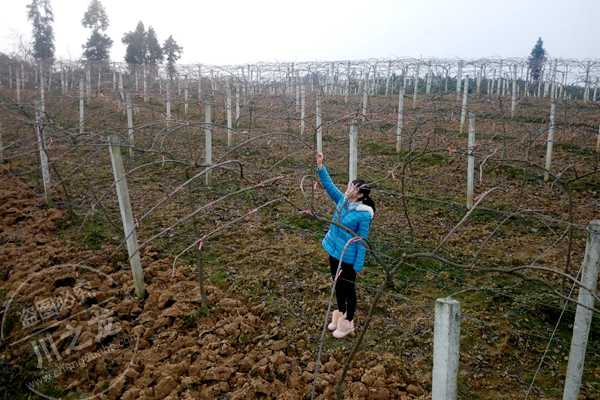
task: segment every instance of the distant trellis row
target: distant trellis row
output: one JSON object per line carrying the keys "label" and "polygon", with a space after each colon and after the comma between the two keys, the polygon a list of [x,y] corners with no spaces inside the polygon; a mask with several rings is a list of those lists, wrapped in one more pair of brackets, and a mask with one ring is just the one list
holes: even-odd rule
{"label": "distant trellis row", "polygon": [[0,65],[0,85],[19,90],[38,86],[40,71],[44,77],[47,90],[60,89],[64,92],[78,89],[82,84],[88,97],[92,92],[119,91],[136,92],[147,100],[150,93],[171,94],[167,87],[173,84],[178,96],[192,97],[195,91],[199,99],[219,91],[230,91],[232,86],[243,95],[260,93],[274,94],[300,95],[300,86],[308,85],[311,91],[317,84],[323,94],[343,96],[366,94],[371,95],[391,95],[403,89],[428,95],[455,92],[459,100],[462,85],[469,85],[473,94],[527,97],[547,97],[555,99],[578,99],[587,102],[600,100],[600,60],[547,59],[535,80],[526,58],[430,59],[400,58],[396,59],[375,59],[355,61],[289,62],[229,65],[190,64],[177,66],[175,75],[169,77],[165,67],[154,65],[131,65],[123,63],[89,63],[82,61],[58,61],[41,66],[14,59]]}

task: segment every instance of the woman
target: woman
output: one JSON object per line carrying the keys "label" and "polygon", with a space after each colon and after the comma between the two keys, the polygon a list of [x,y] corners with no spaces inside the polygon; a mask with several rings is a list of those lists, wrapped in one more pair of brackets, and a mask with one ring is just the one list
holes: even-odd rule
{"label": "woman", "polygon": [[320,152],[316,154],[316,161],[320,180],[327,193],[337,206],[331,224],[322,244],[329,255],[330,271],[334,281],[341,260],[341,272],[336,282],[335,289],[338,309],[332,312],[332,319],[328,327],[335,338],[342,338],[354,331],[353,319],[356,308],[356,291],[355,284],[356,276],[363,268],[366,251],[365,243],[360,240],[349,241],[357,235],[364,239],[367,239],[371,222],[373,218],[375,206],[373,201],[370,197],[370,188],[363,180],[355,180],[349,183],[346,192],[342,193],[333,183],[323,162],[323,156]]}

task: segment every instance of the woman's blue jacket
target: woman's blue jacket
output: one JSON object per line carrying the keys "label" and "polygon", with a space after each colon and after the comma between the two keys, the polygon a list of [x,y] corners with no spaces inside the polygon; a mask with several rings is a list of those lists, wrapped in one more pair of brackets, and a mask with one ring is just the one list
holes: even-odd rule
{"label": "woman's blue jacket", "polygon": [[[361,203],[347,201],[346,197],[334,184],[325,166],[318,168],[318,174],[321,182],[327,193],[337,206],[333,215],[332,221],[342,225],[346,227],[364,239],[367,239],[371,222],[373,218],[374,212],[372,208]],[[361,241],[357,241],[349,244],[342,256],[343,249],[346,244],[354,235],[333,223],[332,222],[327,233],[322,242],[322,245],[329,255],[339,260],[341,256],[343,262],[353,265],[355,271],[358,272],[362,270],[364,264],[366,252],[366,245]]]}

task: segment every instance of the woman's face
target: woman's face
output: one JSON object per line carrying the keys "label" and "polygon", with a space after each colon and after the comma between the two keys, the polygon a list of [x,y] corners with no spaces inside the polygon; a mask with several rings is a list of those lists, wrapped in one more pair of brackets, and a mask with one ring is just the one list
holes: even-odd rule
{"label": "woman's face", "polygon": [[348,185],[346,192],[346,197],[349,201],[353,202],[357,202],[361,200],[363,196],[363,194],[359,192],[359,189],[357,185],[356,185],[352,182],[351,181]]}

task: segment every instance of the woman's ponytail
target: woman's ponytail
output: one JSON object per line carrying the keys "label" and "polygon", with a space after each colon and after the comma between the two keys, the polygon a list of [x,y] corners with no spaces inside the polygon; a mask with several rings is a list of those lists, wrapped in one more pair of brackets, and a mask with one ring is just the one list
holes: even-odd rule
{"label": "woman's ponytail", "polygon": [[362,202],[362,203],[370,207],[375,211],[375,204],[373,200],[371,199],[369,195],[363,196]]}

